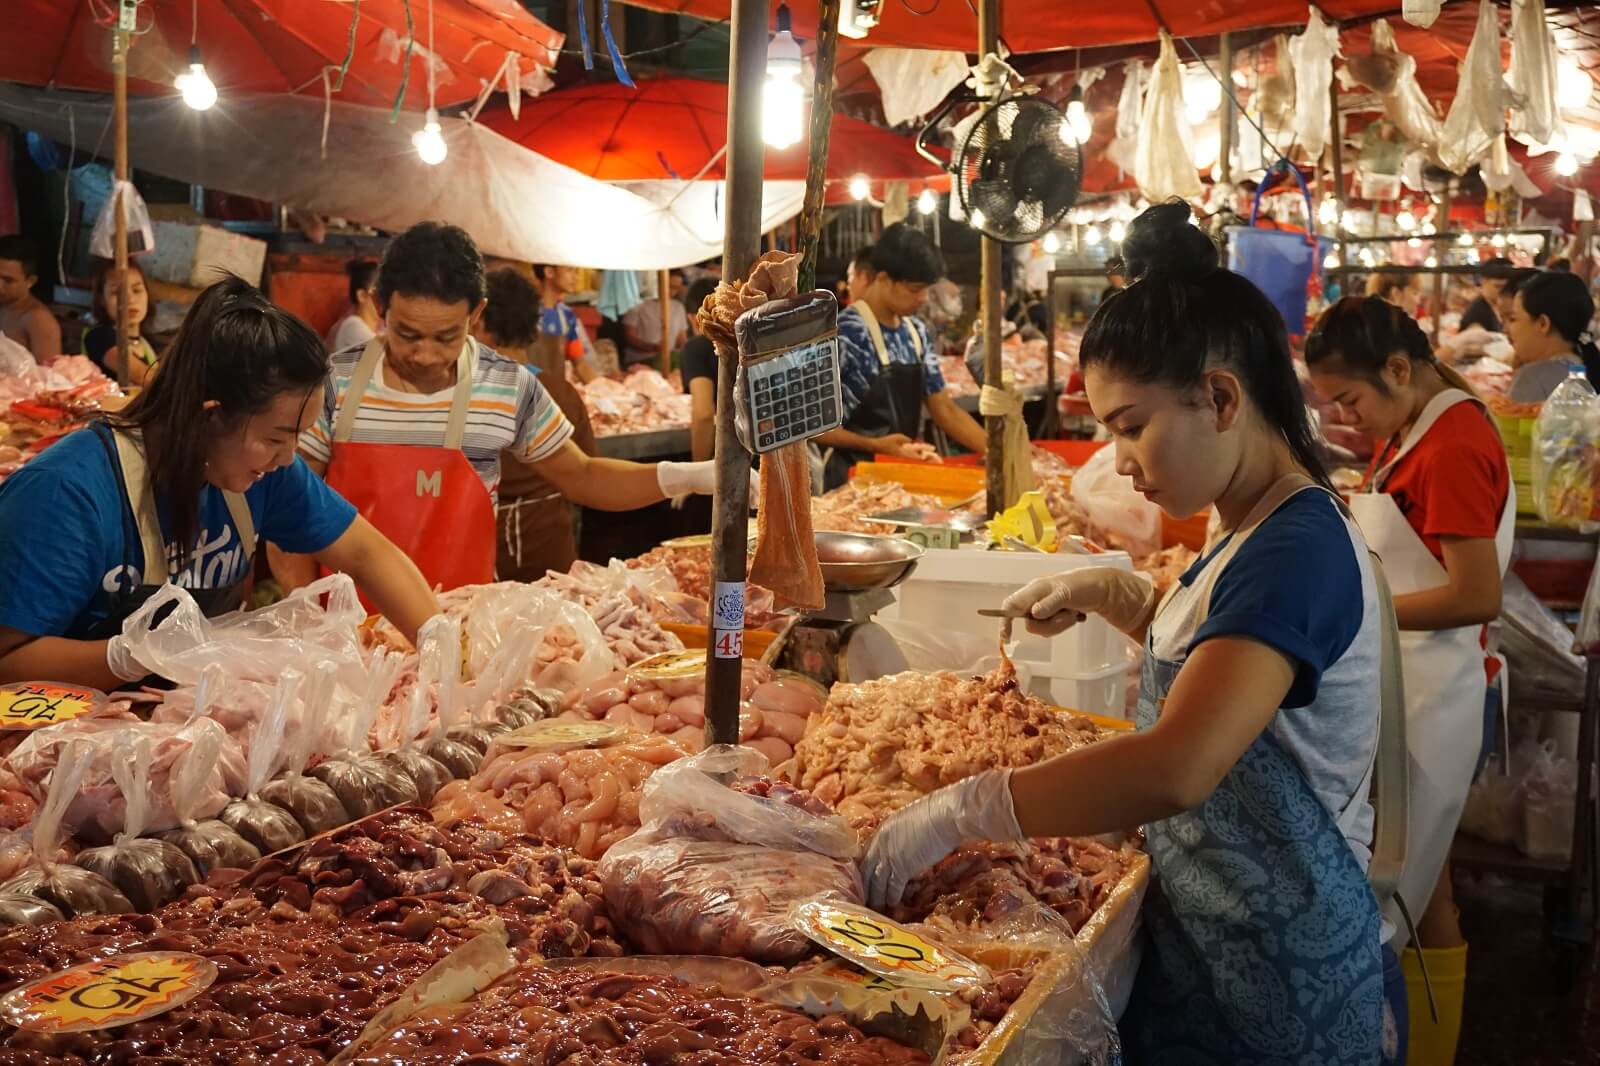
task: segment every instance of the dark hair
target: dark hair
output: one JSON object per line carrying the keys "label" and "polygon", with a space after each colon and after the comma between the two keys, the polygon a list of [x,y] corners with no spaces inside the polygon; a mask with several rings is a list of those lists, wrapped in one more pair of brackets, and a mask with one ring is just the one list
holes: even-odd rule
{"label": "dark hair", "polygon": [[1285,323],[1277,309],[1257,287],[1240,275],[1219,267],[1218,249],[1209,237],[1190,223],[1190,207],[1178,199],[1148,208],[1130,224],[1122,247],[1130,284],[1103,301],[1087,327],[1079,352],[1083,368],[1100,365],[1137,382],[1164,384],[1177,389],[1194,389],[1207,369],[1223,366],[1238,375],[1247,395],[1270,425],[1282,435],[1297,462],[1322,485],[1330,484],[1291,358]]}
{"label": "dark hair", "polygon": [[1392,293],[1410,288],[1417,276],[1412,273],[1376,273],[1368,276],[1367,289],[1368,296],[1387,300]]}
{"label": "dark hair", "polygon": [[1428,339],[1416,321],[1401,308],[1378,297],[1345,297],[1324,311],[1304,344],[1307,367],[1315,367],[1337,359],[1342,368],[1366,380],[1386,397],[1391,391],[1379,372],[1393,354],[1403,354],[1414,363],[1432,367],[1454,387],[1473,394],[1471,386],[1452,369],[1438,362]]}
{"label": "dark hair", "polygon": [[702,278],[690,287],[683,298],[687,314],[692,318],[697,314],[707,298],[717,289],[719,283],[713,278]]}
{"label": "dark hair", "polygon": [[894,281],[931,285],[945,275],[945,265],[941,253],[922,232],[902,222],[887,227],[870,251],[869,262],[875,272],[885,273]]}
{"label": "dark hair", "polygon": [[1582,278],[1574,274],[1555,271],[1538,272],[1522,284],[1517,293],[1527,314],[1532,318],[1547,316],[1554,330],[1571,345],[1584,362],[1591,378],[1600,379],[1600,350],[1589,333],[1596,306]]}
{"label": "dark hair", "polygon": [[1558,257],[1550,259],[1546,265],[1546,269],[1551,272],[1566,273],[1570,274],[1572,271],[1571,259],[1564,257]]}
{"label": "dark hair", "polygon": [[[328,375],[329,359],[321,338],[298,317],[269,303],[258,290],[232,275],[204,290],[189,309],[160,366],[143,391],[120,413],[106,416],[114,427],[143,432],[151,478],[171,519],[171,541],[178,545],[180,567],[186,564],[199,531],[199,506],[204,485],[207,449],[216,438],[234,430],[244,418],[265,411],[280,394],[304,389],[308,396]],[[220,409],[206,413],[205,402],[216,401]]]}
{"label": "dark hair", "polygon": [[538,334],[541,306],[538,293],[529,279],[513,267],[501,267],[487,274],[487,291],[488,303],[484,311],[482,323],[497,343],[512,347],[525,347],[532,343]]}
{"label": "dark hair", "polygon": [[359,304],[358,296],[361,292],[374,288],[380,265],[376,261],[362,259],[351,259],[344,265],[348,280],[348,294],[351,305]]}
{"label": "dark hair", "polygon": [[[92,318],[98,324],[115,325],[115,317],[110,311],[105,301],[104,295],[107,282],[115,277],[116,269],[114,261],[103,261],[95,270],[91,296]],[[128,269],[133,272],[137,272],[144,281],[148,291],[149,279],[135,259],[129,259]],[[138,333],[142,333],[143,323],[139,323]]]}
{"label": "dark hair", "polygon": [[436,300],[447,305],[463,302],[474,309],[485,296],[485,264],[472,238],[460,227],[438,222],[423,222],[413,226],[392,240],[384,253],[378,275],[378,292],[380,303],[387,306],[394,295],[419,296]]}
{"label": "dark hair", "polygon": [[0,236],[0,259],[12,260],[20,263],[25,277],[39,275],[40,256],[36,244],[30,239],[20,235],[12,235]]}
{"label": "dark hair", "polygon": [[1503,256],[1495,256],[1481,262],[1479,275],[1480,281],[1484,279],[1504,279],[1509,277],[1514,268],[1511,260]]}
{"label": "dark hair", "polygon": [[873,245],[865,245],[855,252],[848,264],[850,270],[860,269],[873,270]]}

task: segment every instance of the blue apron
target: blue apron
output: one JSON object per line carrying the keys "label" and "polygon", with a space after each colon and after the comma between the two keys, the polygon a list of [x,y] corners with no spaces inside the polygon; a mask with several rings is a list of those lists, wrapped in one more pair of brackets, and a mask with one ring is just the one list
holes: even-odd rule
{"label": "blue apron", "polygon": [[[1374,1066],[1379,1060],[1383,982],[1377,902],[1335,818],[1316,795],[1300,766],[1269,731],[1263,731],[1202,806],[1145,827],[1154,871],[1142,913],[1148,942],[1121,1031],[1127,1062],[1180,1066],[1275,1064],[1291,1066]],[[1140,730],[1152,726],[1183,663],[1158,659],[1147,640],[1136,721]],[[1247,520],[1229,547],[1227,558],[1208,563],[1220,573],[1254,525]],[[1263,518],[1293,494],[1291,490],[1264,509]]]}

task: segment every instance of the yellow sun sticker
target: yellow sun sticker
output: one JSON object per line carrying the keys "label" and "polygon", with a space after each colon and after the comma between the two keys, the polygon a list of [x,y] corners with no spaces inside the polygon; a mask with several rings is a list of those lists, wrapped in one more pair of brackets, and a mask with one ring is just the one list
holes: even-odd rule
{"label": "yellow sun sticker", "polygon": [[662,653],[643,660],[627,670],[630,677],[648,680],[678,680],[698,676],[704,673],[706,666],[706,650],[702,648]]}
{"label": "yellow sun sticker", "polygon": [[190,1001],[210,987],[219,973],[215,964],[206,958],[184,952],[153,952],[121,955],[76,966],[29,983],[0,998],[0,1020],[17,1027],[43,1033],[65,1033],[113,1028],[154,1017]]}
{"label": "yellow sun sticker", "polygon": [[587,747],[603,747],[621,738],[630,731],[617,723],[601,721],[583,722],[550,720],[534,723],[496,738],[495,743],[508,747],[548,750],[565,750]]}
{"label": "yellow sun sticker", "polygon": [[49,682],[27,682],[0,686],[0,730],[31,730],[87,716],[107,703],[108,697],[100,690]]}

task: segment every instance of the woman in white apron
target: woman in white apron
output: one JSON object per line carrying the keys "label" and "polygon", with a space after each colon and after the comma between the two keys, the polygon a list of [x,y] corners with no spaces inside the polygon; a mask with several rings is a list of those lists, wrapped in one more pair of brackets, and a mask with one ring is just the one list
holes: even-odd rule
{"label": "woman in white apron", "polygon": [[[1327,310],[1306,342],[1306,356],[1313,383],[1323,398],[1340,406],[1348,423],[1374,440],[1376,452],[1363,490],[1349,502],[1368,542],[1381,559],[1395,596],[1406,697],[1410,796],[1406,862],[1398,892],[1418,920],[1417,944],[1406,952],[1407,969],[1419,974],[1418,948],[1431,976],[1453,978],[1433,983],[1440,1022],[1434,1023],[1425,997],[1412,998],[1412,1062],[1452,1062],[1460,1023],[1466,948],[1451,895],[1447,857],[1480,754],[1487,683],[1484,627],[1499,615],[1502,581],[1512,546],[1516,505],[1505,454],[1497,431],[1463,379],[1436,360],[1421,327],[1397,308],[1375,299],[1348,298]],[[1402,947],[1408,936],[1399,915],[1389,916]]]}
{"label": "woman in white apron", "polygon": [[870,903],[893,903],[910,881],[966,840],[1086,835],[1144,826],[1154,869],[1143,912],[1147,936],[1137,981],[1120,1027],[1126,1061],[1242,1066],[1291,1062],[1374,1066],[1381,1060],[1383,984],[1378,907],[1365,875],[1374,825],[1368,793],[1378,734],[1381,617],[1373,572],[1359,533],[1327,485],[1277,310],[1248,280],[1218,267],[1217,250],[1177,201],[1151,208],[1130,226],[1124,247],[1133,284],[1105,302],[1089,325],[1080,350],[1090,404],[1113,436],[1118,469],[1171,515],[1217,508],[1222,529],[1162,603],[1142,576],[1109,568],[1084,569],[1036,582],[1008,598],[1005,607],[1037,633],[1058,635],[1086,613],[1096,613],[1145,646],[1137,731],[1025,768],[988,770],[925,797],[888,818],[871,844],[864,868]]}

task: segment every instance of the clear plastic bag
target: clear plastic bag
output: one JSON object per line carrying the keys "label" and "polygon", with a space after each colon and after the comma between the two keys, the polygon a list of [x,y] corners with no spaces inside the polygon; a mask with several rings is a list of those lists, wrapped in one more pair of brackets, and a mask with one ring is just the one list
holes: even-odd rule
{"label": "clear plastic bag", "polygon": [[1374,54],[1392,58],[1395,67],[1393,87],[1381,94],[1385,115],[1409,143],[1427,148],[1437,147],[1442,137],[1443,125],[1433,104],[1416,79],[1417,64],[1414,58],[1399,49],[1393,30],[1387,20],[1379,19],[1374,24],[1372,38]]}
{"label": "clear plastic bag", "polygon": [[1476,28],[1461,70],[1457,91],[1443,126],[1437,152],[1441,164],[1455,174],[1462,174],[1490,153],[1496,140],[1505,132],[1506,93],[1501,66],[1502,58],[1498,9],[1492,2],[1481,0]]}
{"label": "clear plastic bag", "polygon": [[1535,426],[1532,465],[1534,501],[1541,517],[1550,524],[1576,528],[1600,520],[1600,399],[1580,368],[1575,368],[1568,378],[1557,387],[1540,410]]}
{"label": "clear plastic bag", "polygon": [[441,614],[424,624],[418,638],[420,663],[416,682],[404,699],[403,713],[396,719],[395,747],[379,754],[378,759],[398,768],[416,784],[420,804],[431,805],[434,795],[453,778],[445,766],[425,753],[418,745],[418,739],[430,725],[430,709],[437,702],[440,725],[455,716],[454,702],[460,667],[461,621]]}
{"label": "clear plastic bag", "polygon": [[1333,74],[1333,59],[1341,54],[1338,28],[1326,23],[1315,6],[1310,6],[1306,29],[1290,41],[1288,53],[1294,68],[1296,105],[1293,132],[1311,160],[1318,160],[1322,156],[1331,126],[1330,110],[1332,105],[1329,90]]}
{"label": "clear plastic bag", "polygon": [[129,255],[145,254],[154,250],[155,244],[152,221],[147,206],[132,181],[117,180],[95,221],[90,238],[90,255],[105,259],[115,259],[115,235],[118,201],[117,192],[121,192],[121,212],[125,222]]}
{"label": "clear plastic bag", "polygon": [[41,926],[65,919],[65,915],[52,904],[32,896],[13,892],[0,892],[0,927],[31,926]]}
{"label": "clear plastic bag", "polygon": [[192,861],[179,847],[163,839],[143,837],[149,808],[151,750],[148,738],[139,738],[113,758],[113,773],[125,799],[125,829],[110,845],[83,850],[75,859],[75,865],[98,874],[114,884],[142,914],[151,912],[178,898],[187,887],[201,879]]}
{"label": "clear plastic bag", "polygon": [[392,687],[400,657],[379,654],[367,690],[349,714],[344,714],[342,704],[337,712],[349,729],[333,739],[332,749],[343,754],[324,761],[309,771],[308,775],[328,785],[352,819],[359,819],[395,805],[418,803],[416,783],[398,768],[374,758],[367,746],[367,738],[380,706]]}
{"label": "clear plastic bag", "polygon": [[1576,782],[1576,765],[1573,760],[1557,754],[1552,743],[1546,742],[1540,745],[1522,780],[1523,801],[1521,830],[1517,842],[1519,849],[1532,858],[1567,860],[1571,855],[1574,833]]}
{"label": "clear plastic bag", "polygon": [[261,798],[260,792],[278,769],[285,725],[296,702],[303,677],[298,671],[288,670],[283,675],[271,706],[259,724],[250,750],[246,796],[223,809],[219,819],[267,855],[282,850],[305,840],[305,832],[291,813]]}
{"label": "clear plastic bag", "polygon": [[0,894],[24,895],[43,900],[70,917],[86,914],[120,914],[133,912],[134,906],[115,885],[90,870],[58,862],[56,857],[63,838],[63,817],[72,799],[78,795],[92,757],[91,744],[79,738],[66,744],[50,775],[49,785],[33,830],[33,864],[0,886]]}
{"label": "clear plastic bag", "polygon": [[1553,143],[1562,125],[1557,103],[1558,76],[1556,41],[1546,21],[1544,0],[1513,0],[1510,31],[1511,55],[1507,76],[1513,103],[1510,126],[1511,135],[1523,144],[1544,146]]}
{"label": "clear plastic bag", "polygon": [[1575,654],[1600,659],[1600,563],[1597,564],[1592,572],[1581,607],[1574,649]]}
{"label": "clear plastic bag", "polygon": [[[874,622],[889,632],[906,658],[906,669],[924,672],[950,671],[962,676],[984,676],[1001,666],[1001,656],[995,639],[936,625],[921,625],[903,620],[878,617]],[[1030,691],[1032,676],[1028,663],[1013,661],[1019,688],[1023,692]]]}
{"label": "clear plastic bag", "polygon": [[336,793],[323,782],[305,775],[305,768],[320,738],[326,734],[323,725],[334,685],[334,666],[324,662],[313,675],[301,716],[302,730],[285,745],[285,765],[282,773],[260,790],[262,799],[289,812],[309,837],[340,827],[352,820]]}
{"label": "clear plastic bag", "polygon": [[1501,651],[1507,659],[1510,682],[1519,698],[1565,700],[1581,690],[1585,679],[1585,663],[1574,652],[1572,631],[1512,572],[1504,578],[1500,622]]}
{"label": "clear plastic bag", "polygon": [[1131,477],[1116,472],[1114,448],[1106,447],[1098,450],[1073,476],[1071,488],[1072,498],[1087,514],[1092,525],[1091,535],[1098,534],[1109,547],[1125,550],[1136,557],[1152,554],[1161,548],[1161,509],[1135,491]]}
{"label": "clear plastic bag", "polygon": [[1462,813],[1459,826],[1461,831],[1498,845],[1511,845],[1516,841],[1522,828],[1522,794],[1518,780],[1507,771],[1504,754],[1497,752],[1491,755],[1471,786]]}
{"label": "clear plastic bag", "polygon": [[1172,198],[1197,199],[1204,193],[1193,157],[1184,106],[1181,72],[1171,37],[1162,30],[1159,56],[1144,98],[1135,153],[1134,175],[1141,192],[1152,203]]}
{"label": "clear plastic bag", "polygon": [[487,587],[476,595],[463,613],[468,672],[473,676],[469,705],[476,706],[504,699],[505,694],[525,684],[564,689],[584,686],[614,669],[614,657],[593,618],[578,605],[545,588],[508,583]]}

